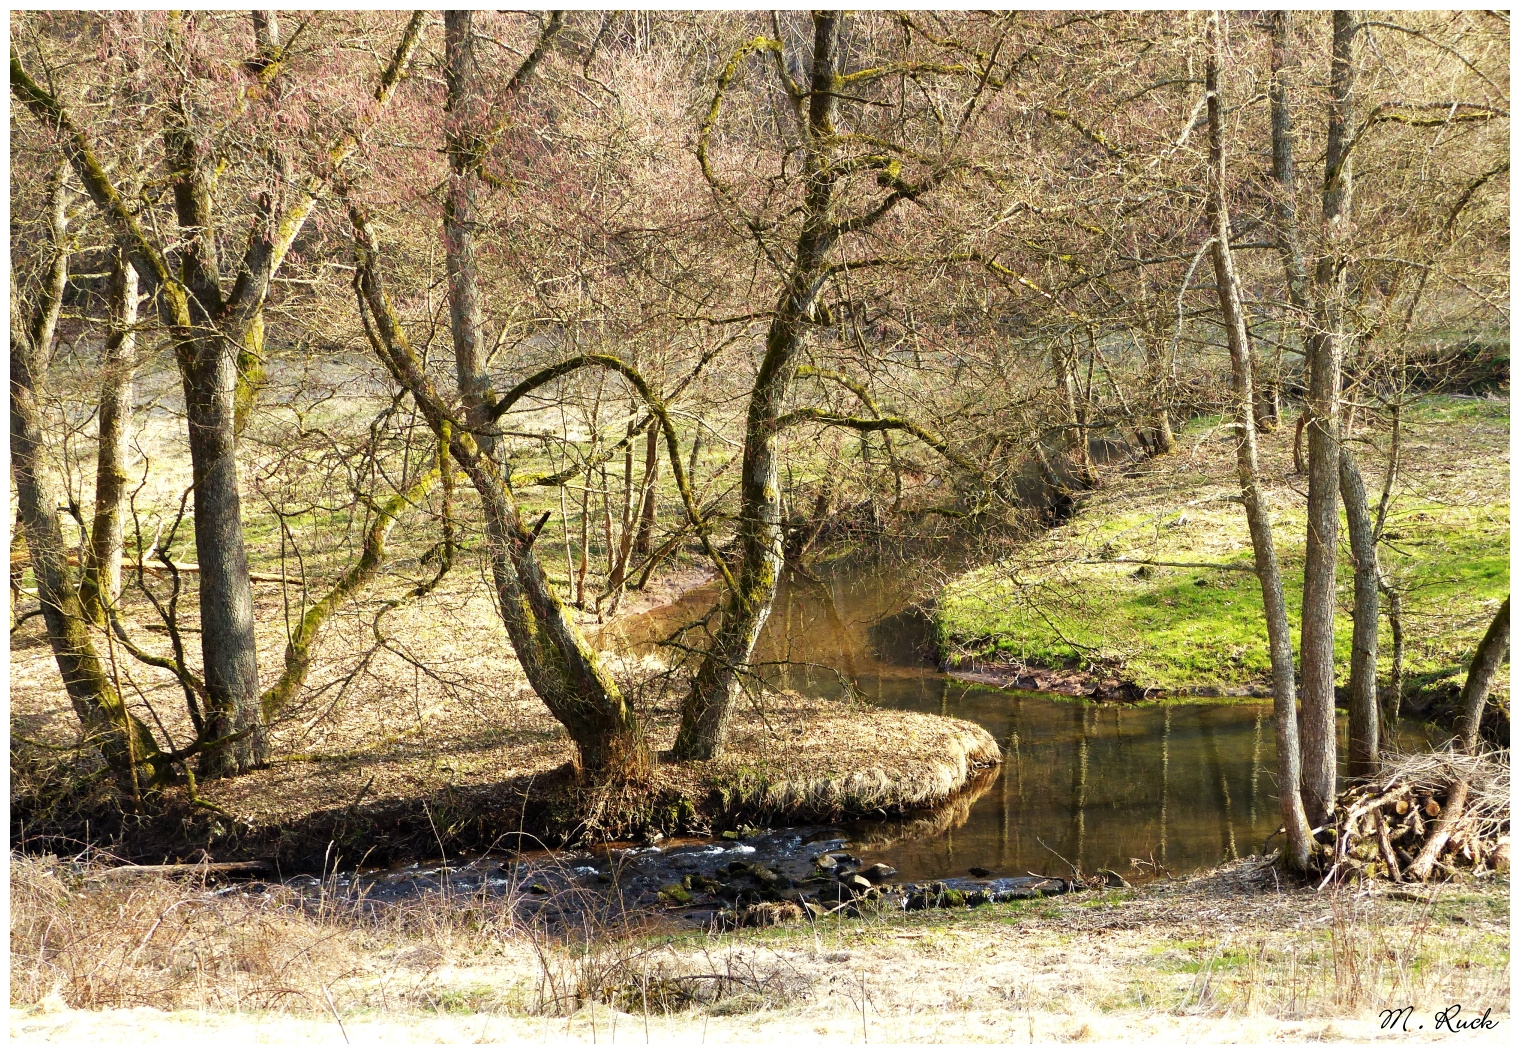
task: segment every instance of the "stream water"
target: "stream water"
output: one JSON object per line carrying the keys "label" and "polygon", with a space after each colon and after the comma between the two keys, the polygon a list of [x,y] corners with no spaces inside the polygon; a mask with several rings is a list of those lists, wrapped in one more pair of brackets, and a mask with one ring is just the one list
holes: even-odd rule
{"label": "stream water", "polygon": [[[839,698],[846,682],[879,706],[966,718],[990,730],[1004,750],[1005,763],[973,791],[975,798],[947,823],[904,824],[893,838],[890,824],[851,832],[880,848],[871,854],[911,880],[947,878],[981,867],[996,876],[1069,874],[1073,866],[1085,875],[1106,867],[1134,877],[1136,859],[1160,869],[1185,870],[1256,852],[1276,826],[1273,725],[1269,701],[1169,700],[1137,707],[979,686],[938,672],[929,621],[916,605],[934,593],[934,582],[910,565],[842,565],[824,568],[811,579],[789,575],[759,643],[756,655],[767,681],[807,694]],[[704,588],[675,604],[626,621],[619,629],[623,647],[645,647],[699,616],[712,604],[714,591]]]}
{"label": "stream water", "polygon": [[[659,907],[699,925],[767,899],[840,903],[839,881],[876,862],[896,871],[879,892],[910,905],[952,890],[991,900],[1061,891],[1029,877],[1114,870],[1134,881],[1203,867],[1258,851],[1276,826],[1274,729],[1269,701],[1172,699],[1135,706],[992,688],[955,679],[937,670],[929,620],[918,606],[936,592],[929,571],[902,562],[870,565],[840,563],[785,580],[755,654],[760,674],[777,686],[834,699],[853,689],[881,706],[965,718],[990,730],[1004,750],[1004,764],[980,774],[966,792],[942,808],[892,822],[749,832],[734,840],[669,840],[659,844],[437,864],[293,880],[344,899],[391,904],[436,890],[512,897],[520,912],[569,924],[595,913]],[[604,634],[602,646],[645,651],[710,610],[717,590],[704,586],[672,605],[623,620]],[[684,880],[692,898],[672,890]]]}

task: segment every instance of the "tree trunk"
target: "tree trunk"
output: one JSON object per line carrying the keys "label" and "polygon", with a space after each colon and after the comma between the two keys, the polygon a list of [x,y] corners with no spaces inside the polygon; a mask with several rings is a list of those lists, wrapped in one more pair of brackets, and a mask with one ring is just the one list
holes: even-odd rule
{"label": "tree trunk", "polygon": [[1281,414],[1277,378],[1264,379],[1260,356],[1252,354],[1258,383],[1255,400],[1255,413],[1258,429],[1263,432],[1272,432],[1279,426]]}
{"label": "tree trunk", "polygon": [[[10,448],[18,511],[37,586],[43,619],[65,689],[87,740],[98,748],[120,781],[136,790],[169,777],[168,762],[145,726],[128,712],[99,660],[68,571],[68,553],[57,511],[57,501],[44,475],[42,418],[37,401],[37,383],[42,374],[39,335],[52,341],[57,319],[55,301],[59,302],[67,276],[66,252],[59,246],[54,258],[61,256],[63,281],[53,281],[43,291],[44,301],[28,331],[13,272],[11,277]],[[64,211],[61,204],[55,212],[55,244],[61,242]]]}
{"label": "tree trunk", "polygon": [[1278,247],[1287,277],[1289,301],[1298,315],[1301,327],[1306,327],[1312,314],[1311,291],[1301,245],[1296,204],[1296,172],[1290,92],[1298,63],[1291,49],[1292,11],[1279,10],[1270,13],[1271,31],[1269,101],[1272,136],[1273,173],[1278,186],[1275,202]]}
{"label": "tree trunk", "polygon": [[453,458],[470,477],[482,503],[492,575],[503,622],[517,657],[531,685],[578,746],[581,771],[595,780],[634,779],[647,775],[650,762],[643,729],[612,678],[558,596],[532,550],[538,534],[523,521],[507,478],[493,458],[482,451],[469,433],[455,433],[445,403],[438,396],[406,338],[385,292],[378,267],[376,241],[361,211],[351,205],[357,251],[356,287],[375,353],[412,396],[436,436],[448,445]]}
{"label": "tree trunk", "polygon": [[773,321],[767,343],[767,353],[750,400],[742,462],[739,540],[741,559],[737,590],[724,594],[718,626],[682,707],[682,720],[674,746],[674,756],[682,760],[711,759],[720,756],[726,744],[729,718],[758,636],[772,608],[784,559],[781,522],[782,514],[776,458],[776,430],[791,375],[790,360],[800,341],[801,316],[792,309],[795,284]]}
{"label": "tree trunk", "polygon": [[1475,654],[1463,689],[1456,732],[1458,748],[1468,753],[1477,753],[1480,740],[1479,731],[1483,709],[1497,673],[1507,654],[1509,642],[1509,598],[1506,597],[1490,624]]}
{"label": "tree trunk", "polygon": [[1085,487],[1091,487],[1095,481],[1090,456],[1087,430],[1084,424],[1085,415],[1079,407],[1072,361],[1075,353],[1069,353],[1059,340],[1052,344],[1052,363],[1067,419],[1070,423],[1070,441],[1078,481]]}
{"label": "tree trunk", "polygon": [[681,760],[718,758],[725,748],[730,715],[758,635],[773,605],[783,561],[781,499],[777,467],[778,422],[796,368],[793,362],[807,326],[813,318],[828,253],[838,236],[831,220],[838,173],[829,163],[834,137],[835,94],[842,12],[815,12],[810,94],[807,98],[807,191],[791,274],[768,330],[765,355],[753,386],[747,414],[741,472],[739,525],[740,569],[735,586],[722,600],[719,624],[682,707],[682,718],[672,753]]}
{"label": "tree trunk", "polygon": [[[505,627],[529,682],[578,745],[582,771],[595,778],[631,778],[647,772],[649,761],[642,728],[611,677],[553,589],[532,550],[537,535],[523,523],[506,475],[494,460],[493,394],[485,368],[485,342],[473,242],[475,196],[479,175],[482,109],[470,11],[445,12],[446,74],[449,88],[447,145],[452,171],[445,213],[445,248],[458,385],[471,435],[452,435],[443,409],[394,319],[380,283],[373,240],[359,214],[353,213],[360,246],[361,290],[382,339],[376,350],[389,355],[393,372],[408,387],[438,436],[446,438],[456,459],[469,476],[482,501],[493,577]],[[517,86],[532,71],[550,34],[559,27],[556,19],[512,81]]]}
{"label": "tree trunk", "polygon": [[110,329],[103,356],[105,375],[101,388],[98,416],[99,428],[95,506],[87,564],[79,596],[87,617],[99,624],[105,624],[106,608],[115,604],[120,596],[123,535],[123,505],[126,499],[128,444],[134,393],[135,328],[137,321],[138,281],[125,249],[118,247],[113,259],[109,290]]}
{"label": "tree trunk", "polygon": [[245,773],[263,764],[266,747],[261,717],[251,581],[242,530],[239,472],[237,465],[234,402],[237,342],[209,333],[201,340],[181,343],[179,355],[187,409],[188,433],[194,482],[194,526],[199,567],[201,634],[205,685],[208,693],[205,745],[196,766],[203,779]]}
{"label": "tree trunk", "polygon": [[1219,93],[1219,67],[1224,48],[1220,14],[1212,13],[1207,21],[1210,38],[1206,69],[1212,184],[1208,200],[1216,285],[1230,350],[1237,411],[1237,464],[1245,512],[1252,539],[1255,563],[1262,589],[1271,656],[1280,807],[1288,842],[1287,861],[1299,872],[1307,869],[1311,842],[1310,829],[1300,794],[1300,754],[1292,648],[1281,574],[1270,523],[1270,511],[1259,487],[1259,466],[1248,340],[1229,238],[1224,142],[1222,124],[1223,103]]}
{"label": "tree trunk", "polygon": [[644,463],[644,479],[641,492],[643,496],[638,532],[634,547],[634,554],[639,557],[648,557],[652,551],[652,540],[657,521],[657,489],[659,477],[659,426],[657,421],[651,421],[647,436]]}
{"label": "tree trunk", "polygon": [[[1290,107],[1291,72],[1297,67],[1290,50],[1291,15],[1283,11],[1272,14],[1270,103],[1274,177],[1279,185],[1277,205],[1277,242],[1287,278],[1289,300],[1299,318],[1310,385],[1299,431],[1307,433],[1307,530],[1301,624],[1301,656],[1303,688],[1305,802],[1312,822],[1320,823],[1331,815],[1336,783],[1336,729],[1334,703],[1334,616],[1340,462],[1338,429],[1343,337],[1341,307],[1344,278],[1344,243],[1348,236],[1351,176],[1349,153],[1354,137],[1351,47],[1357,26],[1350,12],[1334,12],[1329,116],[1322,200],[1325,252],[1317,261],[1311,284],[1298,230],[1293,135]],[[1298,465],[1298,434],[1293,451]]]}
{"label": "tree trunk", "polygon": [[1155,404],[1152,420],[1151,436],[1154,455],[1170,454],[1175,448],[1175,438],[1166,397],[1167,385],[1166,364],[1160,350],[1162,342],[1158,339],[1147,339],[1147,365],[1151,380],[1151,398]]}
{"label": "tree trunk", "polygon": [[1401,709],[1405,650],[1402,615],[1402,598],[1397,588],[1384,583],[1381,587],[1388,599],[1388,617],[1392,646],[1389,689],[1382,707],[1382,725],[1384,733],[1391,737],[1396,731]]}
{"label": "tree trunk", "polygon": [[1348,539],[1354,567],[1354,592],[1349,716],[1349,774],[1355,778],[1376,774],[1379,755],[1379,711],[1377,699],[1377,669],[1379,602],[1378,598],[1379,576],[1375,536],[1362,477],[1349,450],[1343,446],[1340,453],[1340,480],[1341,498],[1346,510]]}
{"label": "tree trunk", "polygon": [[447,149],[451,170],[444,212],[445,259],[449,285],[450,319],[459,389],[467,421],[483,454],[493,453],[495,444],[488,412],[494,401],[487,370],[483,310],[478,283],[473,236],[483,147],[478,137],[485,117],[474,47],[471,10],[449,10],[444,13],[448,104]]}

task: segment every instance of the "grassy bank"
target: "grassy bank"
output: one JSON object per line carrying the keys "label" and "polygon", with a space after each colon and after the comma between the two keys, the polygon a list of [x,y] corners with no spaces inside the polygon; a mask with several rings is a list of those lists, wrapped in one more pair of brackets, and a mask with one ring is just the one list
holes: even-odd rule
{"label": "grassy bank", "polygon": [[1500,1038],[1508,1032],[1508,881],[1501,876],[1444,888],[1428,903],[1295,889],[1253,858],[1207,874],[1125,890],[985,906],[840,918],[720,935],[643,926],[555,938],[514,923],[510,901],[423,900],[374,916],[300,907],[291,899],[218,894],[190,882],[150,878],[119,885],[45,859],[12,861],[11,1036],[22,1043],[119,1037],[298,1041],[739,1041],[831,1038],[840,1041],[1062,1041],[1152,1036],[1199,1040],[1376,1038],[1380,1008],[1413,1005],[1428,1034],[1435,1011],[1460,1001],[1463,1019],[1489,1008]]}
{"label": "grassy bank", "polygon": [[[1086,496],[1077,515],[1007,561],[978,568],[950,583],[939,600],[938,629],[947,654],[962,661],[1054,668],[1079,667],[1173,692],[1265,690],[1271,676],[1265,626],[1248,533],[1239,504],[1231,431],[1216,420],[1194,421],[1172,455],[1135,466]],[[1407,678],[1412,686],[1428,690],[1459,679],[1494,611],[1509,589],[1508,400],[1432,397],[1406,412],[1400,477],[1394,489],[1382,558],[1386,575],[1403,594]],[[1291,423],[1263,439],[1263,468],[1295,631],[1302,583],[1304,477],[1293,472]],[[1359,433],[1354,446],[1374,502],[1387,461],[1388,435]],[[1349,663],[1351,575],[1343,534],[1336,649],[1343,668]],[[1386,678],[1393,646],[1386,621],[1381,630],[1380,665]]]}

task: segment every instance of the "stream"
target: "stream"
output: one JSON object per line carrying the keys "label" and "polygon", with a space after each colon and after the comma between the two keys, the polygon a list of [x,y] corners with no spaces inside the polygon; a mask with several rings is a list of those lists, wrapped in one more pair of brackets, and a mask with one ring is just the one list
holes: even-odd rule
{"label": "stream", "polygon": [[[680,839],[407,866],[286,879],[302,896],[379,906],[405,904],[443,892],[511,902],[513,912],[560,928],[651,909],[683,925],[736,926],[832,910],[857,914],[873,903],[917,907],[1052,895],[1070,889],[1062,877],[1111,870],[1135,883],[1256,853],[1276,826],[1273,720],[1269,700],[1169,699],[1136,707],[1039,693],[1003,690],[955,679],[936,667],[931,623],[918,606],[937,592],[932,572],[906,563],[837,563],[785,579],[756,651],[757,670],[775,686],[834,699],[853,689],[880,706],[961,717],[988,728],[1005,751],[1003,765],[980,773],[965,792],[942,807],[892,821],[731,832],[713,840]],[[603,632],[601,646],[643,652],[710,609],[717,589],[711,585],[688,592],[677,603],[622,620]]]}
{"label": "stream", "polygon": [[[784,583],[756,651],[764,677],[773,684],[809,695],[840,698],[847,681],[876,705],[968,719],[988,729],[1004,750],[1004,764],[976,789],[968,810],[951,825],[904,823],[893,838],[892,824],[848,829],[905,880],[922,881],[966,875],[973,866],[996,876],[1088,874],[1107,867],[1132,878],[1211,865],[1257,851],[1278,824],[1273,779],[1275,752],[1270,700],[1168,700],[1139,707],[1097,703],[1065,696],[1004,690],[962,681],[937,670],[930,621],[915,606],[935,593],[935,582],[910,565],[836,565],[815,570],[813,580],[791,574]],[[687,595],[680,603],[628,620],[619,627],[621,647],[637,649],[702,615],[716,593],[710,586]]]}

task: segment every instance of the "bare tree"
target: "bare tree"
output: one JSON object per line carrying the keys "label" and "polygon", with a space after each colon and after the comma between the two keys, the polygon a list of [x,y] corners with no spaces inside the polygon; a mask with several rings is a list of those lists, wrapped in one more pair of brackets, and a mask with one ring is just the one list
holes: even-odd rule
{"label": "bare tree", "polygon": [[[237,411],[240,361],[245,377],[261,358],[264,334],[263,306],[272,279],[329,184],[328,175],[312,175],[279,209],[276,186],[264,187],[229,289],[220,262],[220,229],[212,202],[218,159],[208,147],[186,87],[172,85],[164,133],[178,233],[173,242],[160,242],[122,196],[95,151],[91,138],[53,94],[31,78],[14,49],[11,54],[11,89],[43,125],[52,131],[91,199],[126,246],[130,263],[156,296],[161,321],[171,332],[185,396],[196,495],[194,518],[200,573],[200,598],[208,735],[197,762],[203,776],[233,775],[263,763],[264,749],[248,563],[243,536],[237,453]],[[382,107],[400,82],[420,37],[424,17],[412,17],[374,95]],[[170,61],[185,70],[183,19],[170,15],[165,44]],[[329,150],[334,168],[355,151],[359,141],[350,132]],[[267,87],[279,74],[282,64],[272,60],[257,73],[257,84]]]}
{"label": "bare tree", "polygon": [[1287,860],[1299,871],[1307,870],[1311,842],[1310,828],[1299,789],[1300,750],[1292,646],[1281,574],[1271,527],[1270,510],[1261,491],[1249,349],[1237,274],[1231,249],[1223,118],[1225,106],[1219,92],[1226,33],[1222,12],[1209,13],[1206,73],[1211,187],[1208,200],[1212,260],[1232,363],[1236,404],[1237,459],[1245,512],[1252,539],[1254,557],[1263,595],[1271,658],[1278,769],[1278,795],[1288,842]]}
{"label": "bare tree", "polygon": [[10,432],[11,462],[18,505],[49,639],[69,698],[87,739],[95,744],[121,779],[135,790],[168,777],[168,761],[145,726],[128,712],[97,655],[68,565],[68,552],[58,514],[58,501],[46,478],[43,462],[46,441],[36,395],[54,345],[68,277],[67,168],[56,173],[50,196],[50,261],[31,312],[20,297],[15,270],[11,274],[10,388],[11,402]]}
{"label": "bare tree", "polygon": [[[849,428],[859,433],[906,431],[943,454],[949,449],[942,438],[901,417],[858,418],[811,407],[786,410],[809,334],[826,319],[820,297],[830,280],[892,262],[892,258],[852,261],[839,255],[856,238],[866,238],[903,203],[920,201],[962,167],[954,154],[930,160],[916,179],[904,174],[903,158],[914,155],[899,143],[884,147],[871,135],[851,136],[838,127],[841,95],[864,92],[912,71],[961,77],[972,86],[957,116],[957,128],[964,130],[978,111],[978,102],[1003,84],[993,73],[998,47],[963,55],[961,42],[923,35],[953,61],[885,61],[848,73],[841,33],[847,16],[823,10],[812,15],[811,53],[804,80],[775,22],[772,37],[761,35],[739,46],[723,71],[698,138],[698,161],[716,196],[749,229],[767,260],[778,261],[782,288],[770,316],[763,353],[748,399],[739,490],[737,570],[718,564],[726,588],[714,631],[684,704],[673,753],[683,759],[713,758],[723,752],[731,713],[759,633],[770,612],[784,560],[782,495],[778,470],[780,436],[787,427],[810,422]],[[714,128],[729,92],[749,55],[767,54],[790,112],[803,162],[796,234],[789,244],[776,237],[782,224],[752,212],[714,166]],[[858,176],[868,176],[888,192],[853,214],[848,207],[858,194]]]}

